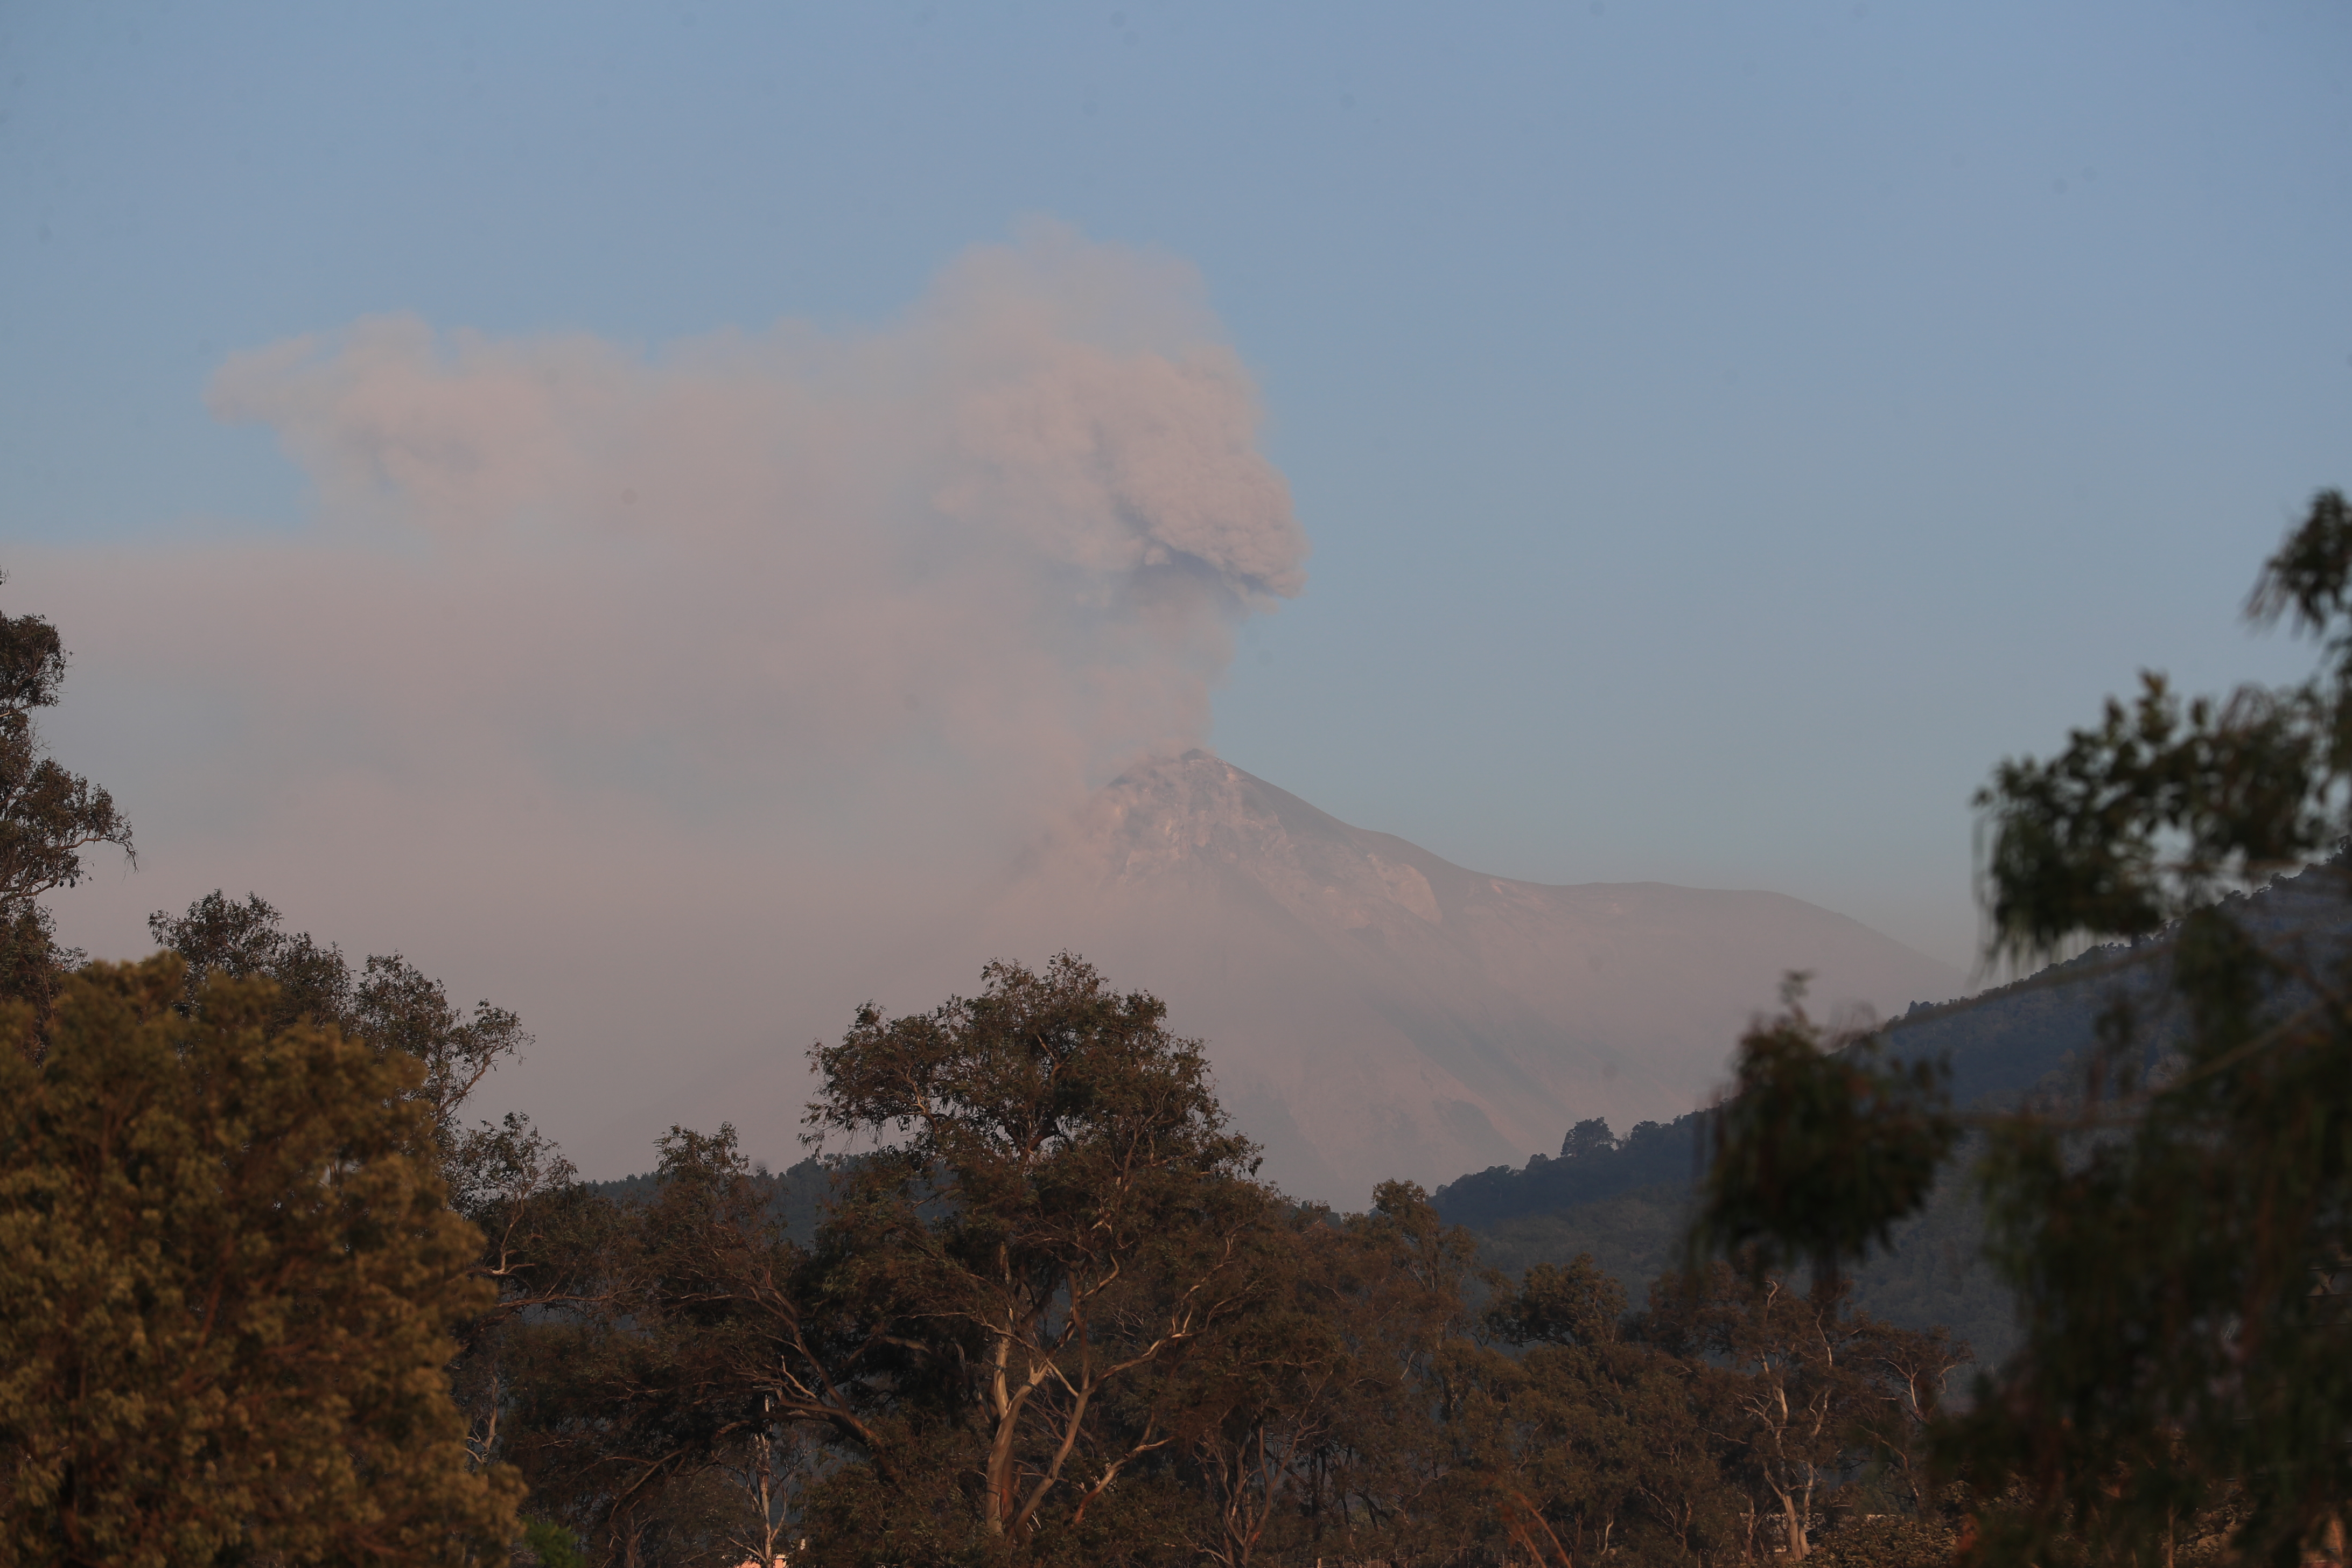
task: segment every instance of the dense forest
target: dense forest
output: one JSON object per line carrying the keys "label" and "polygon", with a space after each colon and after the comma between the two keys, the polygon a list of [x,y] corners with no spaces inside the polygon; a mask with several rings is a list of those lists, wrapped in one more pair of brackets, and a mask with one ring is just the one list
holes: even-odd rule
{"label": "dense forest", "polygon": [[[0,617],[0,1562],[77,1563],[1003,1564],[1575,1564],[2341,1562],[2352,1470],[2352,1368],[2344,1353],[2352,1256],[2352,1017],[2342,940],[2352,702],[2352,513],[2329,491],[2269,565],[2254,609],[2327,636],[2331,665],[2305,687],[2184,705],[2158,679],[2049,762],[2004,763],[1987,789],[1989,916],[2000,952],[2044,956],[2094,932],[2117,940],[1981,999],[1840,1035],[1804,1015],[1800,978],[1741,1040],[1725,1103],[1673,1125],[1567,1128],[1560,1153],[1424,1191],[1389,1182],[1360,1215],[1297,1202],[1257,1178],[1256,1151],[1219,1105],[1202,1044],[1076,955],[990,964],[976,993],[904,1016],[866,1007],[811,1052],[810,1160],[777,1173],[746,1160],[734,1128],[669,1130],[644,1176],[591,1184],[524,1117],[469,1118],[471,1097],[530,1037],[507,1009],[461,1005],[399,953],[351,960],[251,894],[153,916],[154,957],[108,964],[60,948],[41,899],[131,834],[106,794],[47,756],[33,721],[64,679],[62,643],[38,616]],[[1955,1318],[2000,1333],[1974,1352]]]}
{"label": "dense forest", "polygon": [[1192,1044],[1165,1035],[1150,997],[1117,994],[1076,959],[1038,973],[999,967],[981,997],[914,1019],[868,1020],[827,1058],[818,1119],[845,1130],[908,1129],[900,1150],[776,1177],[745,1168],[731,1135],[672,1134],[656,1174],[622,1200],[563,1198],[546,1257],[572,1298],[486,1332],[460,1387],[531,1389],[502,1435],[541,1506],[645,1562],[726,1553],[772,1508],[780,1541],[808,1563],[983,1561],[995,1539],[1019,1540],[1033,1562],[1560,1561],[1612,1551],[1631,1562],[1745,1561],[1859,1510],[1917,1521],[1933,1540],[1951,1529],[1916,1478],[1917,1425],[1961,1353],[1938,1336],[1889,1329],[1817,1295],[1717,1267],[1661,1285],[1637,1310],[1590,1261],[1503,1280],[1478,1269],[1472,1242],[1408,1185],[1384,1186],[1371,1214],[1348,1216],[1291,1204],[1247,1179],[1248,1148],[1223,1127]]}
{"label": "dense forest", "polygon": [[[350,966],[336,949],[286,931],[268,903],[213,896],[153,924],[165,955],[131,972],[96,967],[60,984],[52,1066],[87,1028],[99,994],[147,988],[146,1016],[184,1046],[225,1021],[264,1041],[328,1022],[406,1076],[356,1084],[408,1108],[407,1134],[480,1247],[438,1263],[478,1288],[445,1304],[453,1468],[505,1482],[520,1560],[627,1563],[1347,1561],[1732,1563],[1811,1545],[1836,1563],[1948,1548],[1959,1516],[1925,1480],[1920,1433],[1964,1347],[1855,1313],[1838,1289],[1803,1290],[1719,1263],[1659,1281],[1638,1304],[1588,1258],[1505,1279],[1410,1184],[1385,1185],[1364,1215],[1296,1205],[1252,1178],[1254,1149],[1224,1122],[1197,1043],[1171,1035],[1154,998],[1115,990],[1079,959],[992,967],[981,994],[911,1018],[865,1014],[839,1044],[820,1049],[816,1125],[857,1138],[860,1154],[771,1174],[740,1155],[733,1128],[667,1134],[653,1173],[619,1184],[583,1183],[524,1119],[464,1126],[466,1096],[523,1038],[512,1016],[485,1005],[466,1015],[396,956]],[[285,1432],[277,1442],[341,1446],[342,1434]],[[100,1506],[153,1496],[134,1480]],[[152,1374],[121,1357],[115,1376]]]}

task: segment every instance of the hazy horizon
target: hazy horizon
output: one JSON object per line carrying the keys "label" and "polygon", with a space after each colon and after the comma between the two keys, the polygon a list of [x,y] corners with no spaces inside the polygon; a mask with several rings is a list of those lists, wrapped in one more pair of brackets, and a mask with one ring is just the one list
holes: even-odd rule
{"label": "hazy horizon", "polygon": [[[522,1013],[540,1045],[495,1092],[585,1147],[650,1140],[693,1089],[805,1049],[1134,760],[1200,745],[1343,820],[1500,879],[1772,890],[1839,913],[1957,970],[1974,963],[1970,794],[2002,756],[2053,751],[2147,665],[2196,689],[2301,672],[2309,650],[2236,624],[2254,569],[2315,488],[2342,483],[2352,409],[2352,16],[2327,5],[1889,8],[1849,4],[1397,11],[1049,5],[999,11],[580,8],[565,24],[447,5],[359,17],[274,5],[19,11],[0,21],[5,266],[0,605],[55,620],[74,657],[51,747],[112,793],[137,828],[142,861],[53,898],[62,936],[104,957],[141,952],[147,911],[251,889],[347,952],[390,951]],[[796,1106],[782,1090],[755,1115],[787,1158]]]}

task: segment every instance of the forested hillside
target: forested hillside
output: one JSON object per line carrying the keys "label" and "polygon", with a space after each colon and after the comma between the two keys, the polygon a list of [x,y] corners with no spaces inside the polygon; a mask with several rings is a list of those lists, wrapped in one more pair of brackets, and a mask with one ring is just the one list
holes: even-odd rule
{"label": "forested hillside", "polygon": [[[1571,1129],[1559,1155],[1475,1173],[1436,1189],[1431,1202],[1443,1217],[1476,1234],[1482,1262],[1511,1273],[1589,1254],[1631,1290],[1680,1265],[1709,1134],[1703,1111],[1665,1123],[1640,1122],[1619,1140],[1596,1120]],[[1890,1058],[1948,1065],[1954,1104],[1968,1111],[1990,1112],[2038,1095],[2069,1097],[2077,1092],[2084,1058],[2095,1047],[2101,1016],[2124,1001],[2148,1027],[2147,1048],[2159,1071],[2179,1034],[2179,1020],[2168,1011],[2163,936],[2137,947],[2104,946],[1964,1001],[1916,1006],[1888,1024],[1882,1037]],[[1854,1269],[1854,1306],[1892,1322],[1919,1328],[1943,1324],[1973,1347],[1980,1362],[1998,1363],[2019,1342],[2014,1300],[1983,1259],[1983,1213],[1973,1188],[1981,1140],[1971,1140],[1942,1176],[1924,1211],[1896,1226],[1888,1247]],[[2228,903],[2248,930],[2273,945],[2307,948],[2315,963],[2333,963],[2352,930],[2352,915],[2336,885],[2339,861],[2285,877]]]}

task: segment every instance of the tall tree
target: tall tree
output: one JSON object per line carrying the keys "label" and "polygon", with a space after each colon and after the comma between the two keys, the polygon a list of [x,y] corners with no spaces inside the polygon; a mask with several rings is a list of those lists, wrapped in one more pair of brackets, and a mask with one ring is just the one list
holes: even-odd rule
{"label": "tall tree", "polygon": [[[413,1092],[430,1110],[433,1138],[450,1167],[446,1173],[457,1195],[473,1192],[514,1152],[484,1130],[467,1131],[458,1119],[464,1102],[495,1068],[532,1043],[515,1013],[482,1000],[467,1015],[450,1002],[445,986],[398,953],[368,956],[355,973],[339,947],[285,929],[280,911],[256,893],[236,902],[217,889],[194,900],[181,916],[157,910],[147,921],[153,940],[186,961],[187,979],[181,1010],[194,1011],[211,976],[257,977],[272,981],[278,1012],[269,1022],[279,1028],[303,1019],[331,1026],[383,1053],[402,1052],[422,1064],[425,1076]],[[530,1141],[529,1128],[518,1126],[513,1134]],[[480,1170],[467,1168],[467,1161],[489,1162]]]}
{"label": "tall tree", "polygon": [[177,1012],[185,967],[164,954],[139,965],[92,965],[62,985],[46,1060],[0,1051],[0,1534],[8,1561],[153,1565],[257,1561],[432,1563],[505,1551],[518,1488],[507,1473],[469,1466],[463,1425],[442,1378],[451,1325],[487,1302],[488,1289],[467,1279],[480,1237],[445,1205],[412,1058],[375,1052],[314,1024],[271,1029],[278,1000],[268,981],[213,978],[194,1018]]}
{"label": "tall tree", "polygon": [[1171,1035],[1158,998],[1114,990],[1085,962],[1063,953],[1039,973],[1009,962],[988,966],[982,994],[893,1020],[868,1005],[840,1043],[814,1051],[823,1088],[807,1118],[816,1131],[853,1141],[833,1215],[820,1241],[846,1281],[923,1351],[908,1377],[929,1376],[943,1405],[979,1437],[969,1500],[983,1536],[1024,1551],[1049,1517],[1071,1527],[1134,1464],[1175,1440],[1157,1412],[1114,1422],[1116,1394],[1188,1349],[1249,1297],[1248,1238],[1269,1220],[1271,1195],[1254,1183],[1255,1148],[1227,1126],[1198,1042]]}
{"label": "tall tree", "polygon": [[[2263,569],[2247,610],[2262,625],[2285,618],[2323,644],[2321,668],[2303,684],[2184,702],[2158,674],[2048,759],[2004,762],[1978,798],[1988,829],[1984,884],[1992,953],[2031,959],[2087,939],[2105,940],[2113,998],[2079,1091],[2063,1100],[1988,1116],[1982,1165],[1991,1260],[2021,1298],[2025,1343],[1964,1415],[1939,1422],[1944,1453],[1994,1493],[2011,1487],[2021,1504],[1988,1516],[1979,1551],[1997,1561],[2032,1561],[2069,1532],[2100,1553],[2145,1562],[2168,1556],[2181,1521],[2227,1502],[2237,1511],[2236,1548],[2252,1558],[2289,1563],[2308,1545],[2342,1542],[2352,1483],[2352,1358],[2344,1353],[2352,1287],[2352,973],[2343,939],[2347,868],[2342,855],[2297,879],[2303,918],[2281,922],[2233,893],[2342,845],[2352,832],[2352,506],[2323,491]],[[1767,1031],[1748,1042],[1708,1201],[1706,1233],[1810,1254],[1851,1247],[1916,1207],[1958,1126],[1927,1084],[1882,1064]]]}
{"label": "tall tree", "polygon": [[1422,1490],[1436,1426],[1430,1394],[1436,1363],[1468,1316],[1462,1287],[1474,1276],[1467,1235],[1441,1226],[1419,1187],[1397,1182],[1378,1188],[1371,1214],[1341,1217],[1307,1207],[1258,1232],[1252,1267],[1256,1277],[1248,1307],[1219,1326],[1157,1394],[1181,1439],[1186,1476],[1205,1496],[1194,1548],[1212,1561],[1238,1568],[1265,1556],[1283,1562],[1370,1555],[1391,1539],[1402,1496]]}
{"label": "tall tree", "polygon": [[1486,1313],[1489,1330],[1505,1343],[1528,1348],[1490,1373],[1492,1436],[1487,1438],[1496,1520],[1535,1557],[1581,1560],[1614,1554],[1646,1562],[1696,1563],[1745,1537],[1735,1523],[1743,1500],[1724,1474],[1726,1394],[1740,1380],[1703,1357],[1676,1354],[1676,1334],[1661,1334],[1653,1315],[1629,1317],[1622,1290],[1586,1255],[1564,1268],[1546,1265],[1528,1271],[1517,1289],[1498,1294]]}
{"label": "tall tree", "polygon": [[471,1272],[496,1289],[495,1299],[459,1323],[448,1376],[467,1422],[467,1447],[478,1468],[511,1459],[518,1372],[550,1364],[531,1360],[539,1342],[516,1326],[526,1314],[564,1319],[613,1311],[621,1285],[614,1257],[623,1227],[610,1205],[587,1189],[554,1144],[520,1113],[467,1126],[460,1113],[485,1077],[530,1042],[514,1013],[482,1001],[467,1016],[449,1002],[445,987],[401,955],[372,955],[354,968],[339,946],[287,928],[278,909],[256,893],[236,901],[217,889],[195,900],[179,915],[159,910],[148,918],[151,934],[186,966],[176,1011],[201,1021],[214,985],[230,980],[264,982],[265,1033],[304,1026],[331,1027],[380,1058],[404,1058],[420,1069],[400,1092],[423,1114],[414,1124],[425,1140],[415,1152],[436,1165],[452,1207],[486,1234]]}
{"label": "tall tree", "polygon": [[1650,1337],[1717,1373],[1716,1416],[1764,1502],[1775,1550],[1793,1563],[1809,1555],[1822,1499],[1870,1451],[1869,1433],[1885,1432],[1900,1409],[1887,1383],[1891,1361],[1906,1364],[1918,1359],[1906,1333],[1846,1310],[1847,1282],[1822,1278],[1807,1291],[1789,1280],[1719,1263],[1660,1283],[1645,1328]]}
{"label": "tall tree", "polygon": [[56,705],[66,671],[68,658],[56,627],[38,616],[0,616],[0,999],[31,1003],[31,1032],[26,1037],[36,1047],[59,983],[81,955],[57,946],[51,913],[38,901],[42,894],[73,885],[85,874],[82,851],[104,844],[132,855],[131,828],[106,791],[47,756],[33,717],[37,710]]}
{"label": "tall tree", "polygon": [[796,1518],[801,1489],[818,1469],[813,1456],[829,1442],[834,1461],[888,1467],[894,1457],[876,1428],[887,1420],[887,1391],[870,1386],[888,1367],[878,1336],[845,1319],[809,1252],[787,1235],[772,1201],[776,1187],[752,1172],[729,1126],[711,1135],[674,1128],[662,1140],[652,1193],[621,1206],[576,1189],[534,1199],[503,1312],[469,1341],[459,1384],[478,1410],[510,1409],[502,1442],[532,1480],[540,1500],[624,1563],[636,1556],[679,1563],[718,1547],[771,1561]]}

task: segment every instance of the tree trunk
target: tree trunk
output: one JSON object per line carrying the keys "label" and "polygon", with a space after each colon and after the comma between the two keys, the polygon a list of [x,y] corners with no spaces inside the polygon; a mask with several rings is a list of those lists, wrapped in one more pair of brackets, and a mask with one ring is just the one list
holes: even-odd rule
{"label": "tree trunk", "polygon": [[1771,1488],[1780,1504],[1783,1539],[1782,1553],[1789,1562],[1801,1562],[1808,1555],[1810,1548],[1805,1526],[1809,1510],[1799,1492],[1793,1489],[1785,1489],[1776,1485]]}

